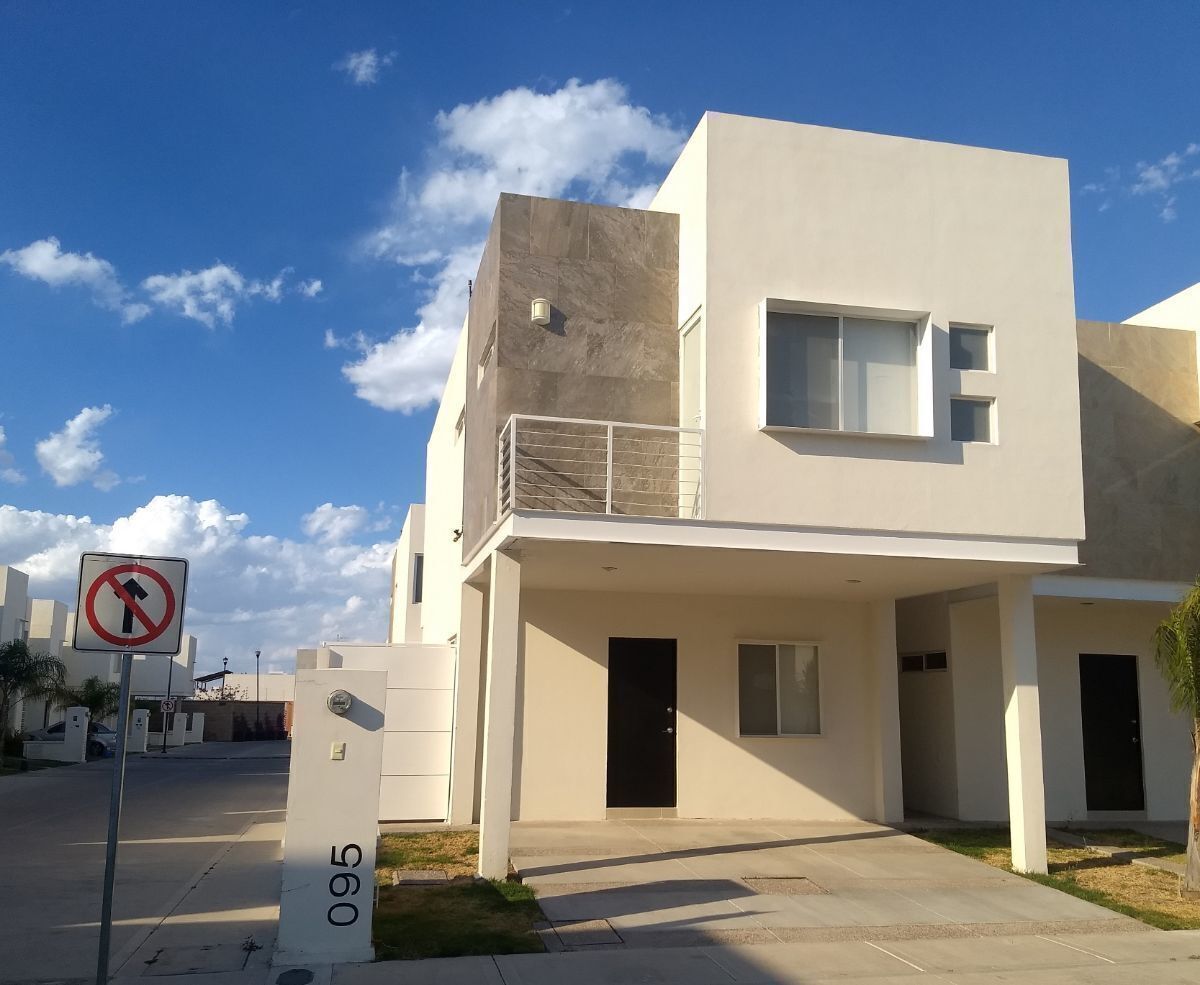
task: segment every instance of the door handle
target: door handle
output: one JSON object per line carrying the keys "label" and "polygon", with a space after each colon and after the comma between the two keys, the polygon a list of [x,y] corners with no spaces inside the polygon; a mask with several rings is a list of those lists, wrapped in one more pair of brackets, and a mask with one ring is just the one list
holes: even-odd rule
{"label": "door handle", "polygon": [[673,727],[669,727],[664,730],[664,734],[674,734],[674,730],[675,731]]}

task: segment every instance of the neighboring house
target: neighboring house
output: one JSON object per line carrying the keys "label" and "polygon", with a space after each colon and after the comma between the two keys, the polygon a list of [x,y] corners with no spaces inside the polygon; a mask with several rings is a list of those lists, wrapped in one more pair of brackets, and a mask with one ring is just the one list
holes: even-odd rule
{"label": "neighboring house", "polygon": [[[0,566],[0,643],[29,639],[28,602],[28,576],[23,572],[10,566]],[[22,702],[18,701],[9,709],[8,722],[0,723],[6,730],[17,730],[21,728],[25,710]]]}
{"label": "neighboring house", "polygon": [[409,509],[392,563],[391,600],[387,643],[421,642],[421,608],[424,578],[424,532],[425,508],[423,504],[413,504]]}
{"label": "neighboring house", "polygon": [[[159,654],[134,654],[131,670],[131,695],[141,698],[152,698],[165,697],[169,694],[174,697],[191,697],[194,692],[194,670],[197,648],[197,640],[192,634],[184,633],[181,638],[181,652],[174,656]],[[119,657],[113,656],[114,680],[119,680]]]}
{"label": "neighboring house", "polygon": [[[224,684],[225,690],[230,696],[236,695],[238,700],[252,702],[256,700],[276,702],[293,702],[295,693],[295,674],[273,671],[260,674],[230,672],[226,675]],[[221,685],[218,683],[208,689],[210,694],[221,692]]]}
{"label": "neighboring house", "polygon": [[[1191,744],[1151,660],[1151,632],[1200,569],[1200,438],[1194,317],[1166,328],[1075,321],[1067,165],[1060,159],[707,113],[646,211],[501,194],[428,448],[424,529],[414,509],[399,543],[397,573],[422,556],[421,641],[457,647],[447,819],[481,822],[481,872],[506,872],[509,821],[646,816],[902,820],[907,812],[1011,823],[1016,867],[1045,871],[1044,823],[1105,817],[1184,818]],[[411,603],[405,580],[397,576],[390,640],[402,640],[395,614]]]}

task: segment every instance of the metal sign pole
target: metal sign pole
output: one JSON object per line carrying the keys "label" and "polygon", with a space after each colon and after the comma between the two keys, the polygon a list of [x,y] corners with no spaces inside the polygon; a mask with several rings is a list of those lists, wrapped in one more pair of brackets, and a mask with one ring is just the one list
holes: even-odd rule
{"label": "metal sign pole", "polygon": [[[168,655],[169,662],[168,667],[167,692],[165,701],[170,702],[174,701],[171,694],[173,664],[174,666],[174,656]],[[163,733],[161,753],[165,754],[167,750],[167,711],[162,711],[162,727]],[[172,725],[174,720],[174,712],[172,712]]]}
{"label": "metal sign pole", "polygon": [[101,916],[99,949],[97,966],[96,985],[107,985],[112,918],[112,904],[123,792],[129,711],[129,701],[132,653],[126,652],[121,654],[120,688],[115,758],[110,796],[109,817]]}

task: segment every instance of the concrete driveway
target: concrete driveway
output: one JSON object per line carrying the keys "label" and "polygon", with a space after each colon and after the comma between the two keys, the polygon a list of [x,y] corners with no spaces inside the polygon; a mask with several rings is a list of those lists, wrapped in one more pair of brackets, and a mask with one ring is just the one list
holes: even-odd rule
{"label": "concrete driveway", "polygon": [[512,861],[523,880],[537,888],[540,903],[564,948],[696,946],[708,944],[902,940],[1036,934],[1140,932],[1146,929],[1142,923],[930,844],[894,829],[863,823],[725,822],[670,820],[633,820],[596,823],[516,823],[513,830]]}
{"label": "concrete driveway", "polygon": [[[127,768],[122,833],[115,895],[111,975],[159,977],[198,970],[231,973],[259,982],[264,979],[277,925],[280,845],[286,801],[289,743],[212,743],[131,757]],[[94,978],[112,759],[0,777],[0,982],[36,982]]]}

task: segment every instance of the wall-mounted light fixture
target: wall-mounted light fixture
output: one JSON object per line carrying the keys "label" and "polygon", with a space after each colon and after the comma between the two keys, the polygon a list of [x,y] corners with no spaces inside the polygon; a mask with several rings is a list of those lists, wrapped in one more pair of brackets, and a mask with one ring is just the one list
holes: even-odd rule
{"label": "wall-mounted light fixture", "polygon": [[543,327],[549,325],[551,320],[551,306],[549,301],[544,298],[536,298],[532,301],[531,308],[531,319],[532,323]]}

